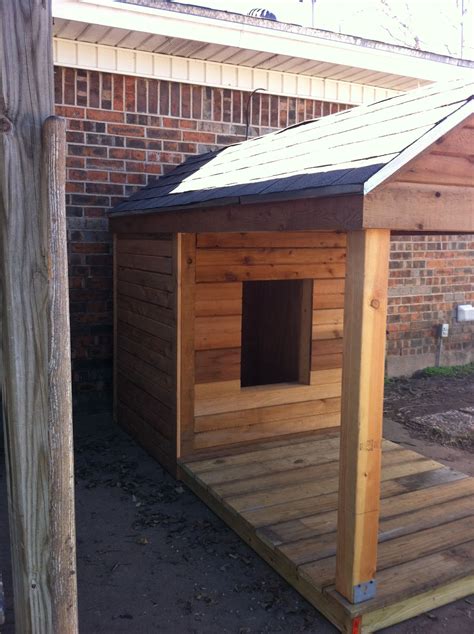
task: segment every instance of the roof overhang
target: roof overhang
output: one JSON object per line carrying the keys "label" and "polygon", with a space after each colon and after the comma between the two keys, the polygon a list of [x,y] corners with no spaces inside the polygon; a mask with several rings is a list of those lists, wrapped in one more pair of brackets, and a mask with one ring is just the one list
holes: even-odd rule
{"label": "roof overhang", "polygon": [[449,57],[340,34],[225,12],[156,0],[130,0],[126,2],[103,0],[99,3],[89,0],[53,0],[54,36],[60,39],[204,61],[287,73],[366,85],[397,91],[406,91],[434,81],[472,76],[474,64]]}

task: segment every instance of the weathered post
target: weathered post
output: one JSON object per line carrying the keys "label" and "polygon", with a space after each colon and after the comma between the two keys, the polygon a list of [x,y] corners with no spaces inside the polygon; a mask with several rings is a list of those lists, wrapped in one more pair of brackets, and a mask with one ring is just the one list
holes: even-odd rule
{"label": "weathered post", "polygon": [[73,634],[77,632],[77,614],[70,366],[65,213],[65,124],[53,116],[53,75],[50,0],[4,0],[0,4],[0,275],[3,293],[2,315],[3,327],[3,399],[16,631],[23,633]]}

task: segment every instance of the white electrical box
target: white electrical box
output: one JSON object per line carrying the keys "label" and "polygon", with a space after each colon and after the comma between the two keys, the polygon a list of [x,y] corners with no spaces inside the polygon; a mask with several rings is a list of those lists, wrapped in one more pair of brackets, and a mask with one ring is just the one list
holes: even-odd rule
{"label": "white electrical box", "polygon": [[440,334],[441,337],[448,337],[449,333],[449,324],[446,323],[441,325]]}
{"label": "white electrical box", "polygon": [[474,307],[470,304],[463,305],[457,305],[457,320],[460,322],[470,321],[474,321]]}

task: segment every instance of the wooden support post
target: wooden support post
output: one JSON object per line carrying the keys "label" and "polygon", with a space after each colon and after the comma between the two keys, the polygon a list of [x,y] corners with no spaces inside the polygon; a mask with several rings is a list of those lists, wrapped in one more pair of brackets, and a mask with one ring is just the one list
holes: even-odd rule
{"label": "wooden support post", "polygon": [[336,588],[348,600],[355,603],[371,598],[375,591],[374,575],[376,570],[379,511],[385,350],[388,272],[390,230],[371,229],[348,233],[347,256],[347,274],[345,287],[341,438],[337,547]]}
{"label": "wooden support post", "polygon": [[35,633],[77,633],[77,617],[70,359],[65,210],[65,123],[53,117],[53,81],[51,9],[49,0],[4,0],[0,5],[0,267],[3,296],[3,398],[16,631],[26,634]]}

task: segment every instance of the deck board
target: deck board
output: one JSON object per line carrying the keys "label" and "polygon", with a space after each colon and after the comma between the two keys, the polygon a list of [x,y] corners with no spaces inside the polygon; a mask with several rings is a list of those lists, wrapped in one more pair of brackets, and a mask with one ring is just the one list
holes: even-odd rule
{"label": "deck board", "polygon": [[375,598],[357,606],[350,604],[334,589],[338,494],[338,435],[331,433],[291,439],[265,442],[212,456],[182,463],[182,478],[192,489],[272,566],[343,632],[351,632],[354,619],[361,618],[362,632],[371,632],[471,593],[474,585],[474,479],[388,441],[383,442],[382,492],[377,574],[378,590]]}

